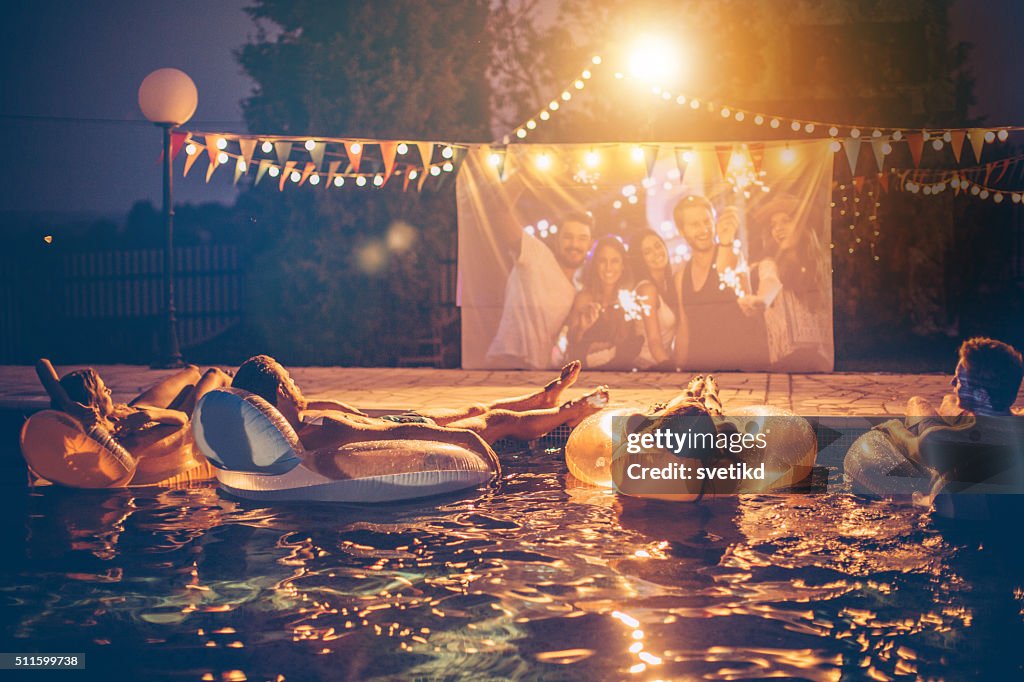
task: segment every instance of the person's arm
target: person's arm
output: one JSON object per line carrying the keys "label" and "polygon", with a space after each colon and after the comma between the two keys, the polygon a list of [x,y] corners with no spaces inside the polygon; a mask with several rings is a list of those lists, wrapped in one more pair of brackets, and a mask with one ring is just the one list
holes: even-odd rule
{"label": "person's arm", "polygon": [[348,405],[342,402],[335,400],[329,399],[327,400],[319,400],[307,402],[306,410],[329,410],[365,417],[368,415],[354,407]]}
{"label": "person's arm", "polygon": [[173,409],[137,404],[132,406],[136,410],[124,418],[130,427],[137,427],[143,424],[152,422],[166,425],[183,426],[189,422],[189,417],[186,413]]}
{"label": "person's arm", "polygon": [[54,404],[58,406],[60,410],[74,417],[88,426],[95,424],[100,420],[98,411],[96,409],[70,399],[63,387],[59,382],[59,377],[50,361],[44,357],[37,361],[35,368],[38,378]]}
{"label": "person's arm", "polygon": [[643,309],[642,321],[644,334],[651,355],[656,364],[660,364],[669,360],[669,354],[662,343],[662,332],[658,316],[659,309],[662,304],[658,290],[652,282],[643,282],[637,289],[637,295],[648,304]]}
{"label": "person's arm", "polygon": [[567,337],[570,344],[579,343],[583,336],[596,322],[599,318],[601,313],[601,307],[586,291],[576,294],[568,319],[568,332]]}

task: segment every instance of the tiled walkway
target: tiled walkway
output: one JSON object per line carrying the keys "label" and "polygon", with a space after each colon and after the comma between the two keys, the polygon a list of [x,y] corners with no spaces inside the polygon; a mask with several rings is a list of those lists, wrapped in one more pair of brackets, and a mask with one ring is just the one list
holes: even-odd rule
{"label": "tiled walkway", "polygon": [[[293,369],[293,376],[309,398],[336,398],[366,410],[400,411],[421,408],[450,408],[525,393],[545,384],[555,372],[483,371],[443,370],[412,368],[331,368],[306,367]],[[876,416],[901,413],[908,397],[917,394],[939,401],[949,389],[949,375],[846,373],[806,375],[800,374],[730,373],[718,375],[724,404],[737,406],[767,403],[808,415],[857,415]],[[667,373],[584,372],[569,398],[604,383],[611,387],[612,403],[645,405],[671,397],[686,384],[686,375]],[[0,366],[0,409],[32,410],[45,408],[48,402],[31,366]],[[115,400],[126,401],[170,372],[137,366],[107,365],[95,367],[113,390]],[[75,367],[59,366],[61,375]]]}

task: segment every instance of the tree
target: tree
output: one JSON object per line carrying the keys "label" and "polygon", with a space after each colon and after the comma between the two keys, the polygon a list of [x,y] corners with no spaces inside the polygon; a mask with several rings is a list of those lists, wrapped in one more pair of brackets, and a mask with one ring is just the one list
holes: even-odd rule
{"label": "tree", "polygon": [[[406,340],[431,325],[431,310],[440,264],[455,256],[456,223],[453,182],[436,192],[402,192],[400,183],[393,181],[383,189],[293,187],[281,193],[269,181],[251,189],[239,201],[239,219],[247,229],[243,240],[251,259],[248,309],[262,348],[293,363],[394,364]],[[488,10],[483,0],[401,1],[381,3],[339,3],[328,0],[259,0],[249,11],[261,29],[254,40],[237,53],[242,67],[257,82],[253,95],[242,104],[251,131],[298,135],[441,141],[485,141],[488,136],[490,47],[486,38]],[[408,251],[388,247],[386,235],[398,222],[412,226],[416,241]]]}

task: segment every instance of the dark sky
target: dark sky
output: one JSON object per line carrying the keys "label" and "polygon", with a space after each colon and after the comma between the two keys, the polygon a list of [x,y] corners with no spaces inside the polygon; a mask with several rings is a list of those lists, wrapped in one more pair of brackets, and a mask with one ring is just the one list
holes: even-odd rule
{"label": "dark sky", "polygon": [[[151,71],[168,65],[186,71],[198,85],[200,103],[191,125],[243,131],[239,102],[253,86],[238,67],[232,52],[257,31],[255,25],[242,10],[248,0],[83,0],[75,1],[32,0],[7,6],[0,15],[0,47],[2,51],[0,114],[82,118],[131,119],[141,123],[103,124],[1,118],[6,128],[0,172],[0,211],[56,211],[122,214],[138,199],[160,200],[159,130],[143,121],[136,102],[138,84]],[[952,13],[953,39],[973,42],[978,104],[974,113],[988,115],[988,124],[1024,123],[1024,55],[1019,36],[1024,28],[1024,3],[1020,0],[957,0]],[[207,186],[200,171],[176,180],[176,201],[231,201],[234,195],[229,171],[222,168]]]}

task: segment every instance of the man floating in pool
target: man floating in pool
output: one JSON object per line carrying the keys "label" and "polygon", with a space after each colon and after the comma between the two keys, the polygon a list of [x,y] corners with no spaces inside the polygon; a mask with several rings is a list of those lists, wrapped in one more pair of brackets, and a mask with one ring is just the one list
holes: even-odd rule
{"label": "man floating in pool", "polygon": [[[489,445],[502,438],[535,439],[562,425],[574,426],[588,416],[598,411],[608,403],[608,388],[602,386],[576,400],[561,403],[562,392],[574,384],[582,367],[578,361],[565,366],[558,377],[536,392],[490,403],[472,405],[460,410],[434,410],[378,418],[370,417],[347,405],[334,401],[307,401],[287,370],[271,357],[258,354],[239,366],[231,387],[243,389],[261,397],[277,409],[297,433],[305,449],[309,450],[375,440],[427,440],[448,442],[479,451],[482,440]],[[319,423],[303,421],[304,412],[318,410]]]}
{"label": "man floating in pool", "polygon": [[931,489],[928,495],[918,497],[918,501],[934,508],[940,515],[961,518],[987,518],[993,515],[993,505],[1001,507],[1024,494],[1024,419],[1014,416],[1013,406],[1024,377],[1024,361],[1020,352],[1008,344],[990,338],[979,337],[966,340],[959,349],[959,359],[951,384],[954,392],[945,396],[937,409],[926,400],[916,395],[908,400],[906,422],[892,421],[879,426],[910,461],[927,467],[931,476]]}

